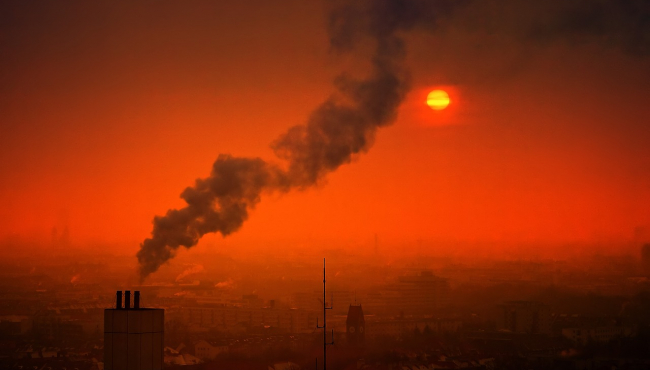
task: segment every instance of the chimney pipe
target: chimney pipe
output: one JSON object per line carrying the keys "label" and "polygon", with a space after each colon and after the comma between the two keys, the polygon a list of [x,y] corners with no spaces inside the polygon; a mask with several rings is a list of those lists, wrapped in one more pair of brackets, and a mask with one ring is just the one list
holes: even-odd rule
{"label": "chimney pipe", "polygon": [[131,293],[129,290],[126,290],[125,293],[125,304],[124,308],[126,309],[130,309]]}
{"label": "chimney pipe", "polygon": [[117,291],[116,294],[116,309],[122,309],[122,291]]}
{"label": "chimney pipe", "polygon": [[139,309],[140,307],[140,291],[135,291],[134,296],[134,307],[135,309]]}

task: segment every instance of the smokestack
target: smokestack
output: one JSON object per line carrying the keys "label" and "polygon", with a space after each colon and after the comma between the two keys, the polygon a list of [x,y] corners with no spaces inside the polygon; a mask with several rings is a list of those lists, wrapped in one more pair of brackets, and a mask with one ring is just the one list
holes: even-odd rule
{"label": "smokestack", "polygon": [[135,309],[139,309],[140,307],[140,291],[135,291],[134,296],[134,307]]}
{"label": "smokestack", "polygon": [[122,291],[117,291],[116,294],[116,309],[122,309]]}
{"label": "smokestack", "polygon": [[126,290],[125,293],[125,303],[124,308],[126,309],[130,309],[131,293],[129,290]]}

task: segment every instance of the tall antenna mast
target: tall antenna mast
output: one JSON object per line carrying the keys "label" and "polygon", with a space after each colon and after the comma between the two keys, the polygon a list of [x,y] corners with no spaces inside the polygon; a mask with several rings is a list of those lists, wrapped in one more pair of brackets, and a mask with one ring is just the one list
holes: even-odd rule
{"label": "tall antenna mast", "polygon": [[334,343],[333,332],[332,328],[332,340],[328,344],[326,337],[327,330],[326,329],[326,310],[334,308],[331,304],[328,308],[326,302],[326,263],[324,257],[323,262],[323,326],[318,326],[318,317],[317,320],[317,329],[323,328],[323,370],[326,370],[326,364],[327,352],[326,350],[328,345],[333,345]]}

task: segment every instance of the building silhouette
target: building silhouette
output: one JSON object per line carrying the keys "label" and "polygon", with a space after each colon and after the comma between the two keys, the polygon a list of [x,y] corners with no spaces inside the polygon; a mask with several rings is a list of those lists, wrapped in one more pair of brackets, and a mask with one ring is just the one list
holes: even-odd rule
{"label": "building silhouette", "polygon": [[354,345],[362,345],[365,341],[365,321],[363,311],[361,305],[350,305],[348,311],[346,322],[346,338],[348,343]]}
{"label": "building silhouette", "polygon": [[438,309],[447,304],[448,299],[449,285],[448,280],[434,275],[431,271],[423,271],[416,275],[400,276],[395,284],[390,285],[383,292],[389,313],[396,313],[412,315],[431,315]]}
{"label": "building silhouette", "polygon": [[647,276],[650,276],[650,243],[647,243],[642,246],[641,251],[641,256],[642,266],[644,271]]}
{"label": "building silhouette", "polygon": [[164,346],[163,342],[164,332],[164,309],[141,308],[139,303],[140,299],[140,292],[136,291],[134,295],[134,304],[131,308],[131,291],[124,291],[124,305],[122,305],[122,292],[118,291],[116,295],[116,307],[104,310],[104,370],[161,370],[163,366]]}
{"label": "building silhouette", "polygon": [[508,330],[512,332],[520,333],[539,334],[551,334],[550,308],[540,302],[528,301],[510,301],[500,306],[501,312],[501,318],[499,324],[500,328]]}

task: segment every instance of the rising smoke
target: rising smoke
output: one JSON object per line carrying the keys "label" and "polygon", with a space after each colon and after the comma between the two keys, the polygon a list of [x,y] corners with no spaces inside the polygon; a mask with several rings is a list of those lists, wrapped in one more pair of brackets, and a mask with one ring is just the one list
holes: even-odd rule
{"label": "rising smoke", "polygon": [[409,78],[403,64],[405,51],[402,33],[416,27],[430,31],[437,28],[440,18],[447,18],[461,7],[479,14],[480,19],[490,17],[494,20],[483,25],[490,32],[516,33],[523,42],[569,39],[586,35],[599,41],[604,38],[611,44],[632,54],[647,55],[650,42],[650,7],[645,0],[556,0],[544,2],[508,1],[436,0],[332,0],[328,21],[331,48],[338,53],[354,53],[360,44],[373,44],[368,76],[362,80],[343,75],[335,80],[336,92],[312,112],[306,124],[294,126],[271,144],[280,162],[271,163],[258,158],[244,158],[221,154],[215,161],[210,175],[184,190],[181,195],[188,205],[184,208],[168,210],[166,215],[154,217],[152,235],[142,243],[137,255],[140,266],[140,277],[144,279],[172,257],[179,247],[192,248],[204,234],[218,232],[226,236],[238,230],[265,193],[306,189],[322,181],[328,174],[370,148],[378,128],[391,124],[395,120],[398,108],[409,89]]}
{"label": "rising smoke", "polygon": [[269,163],[259,158],[241,158],[222,154],[216,159],[209,177],[196,180],[195,185],[184,190],[180,196],[188,203],[185,208],[168,210],[166,215],[154,217],[152,235],[142,243],[138,255],[141,279],[145,278],[173,256],[180,246],[189,248],[195,245],[204,234],[218,232],[225,236],[238,230],[260,200],[263,193],[286,192],[295,189],[304,189],[319,183],[329,173],[352,160],[355,155],[366,151],[371,146],[378,128],[388,125],[395,120],[398,108],[409,88],[408,75],[402,66],[406,50],[398,32],[409,29],[420,20],[432,17],[436,8],[446,11],[453,1],[422,1],[368,0],[332,5],[328,26],[333,50],[343,53],[352,51],[358,43],[372,42],[375,48],[371,58],[371,69],[367,78],[358,80],[347,76],[338,77],[335,82],[338,91],[313,111],[306,124],[292,127],[272,144],[275,154],[285,162],[281,164]]}
{"label": "rising smoke", "polygon": [[175,282],[178,282],[191,275],[197,274],[202,272],[205,270],[203,265],[197,264],[193,264],[182,272],[176,277]]}

